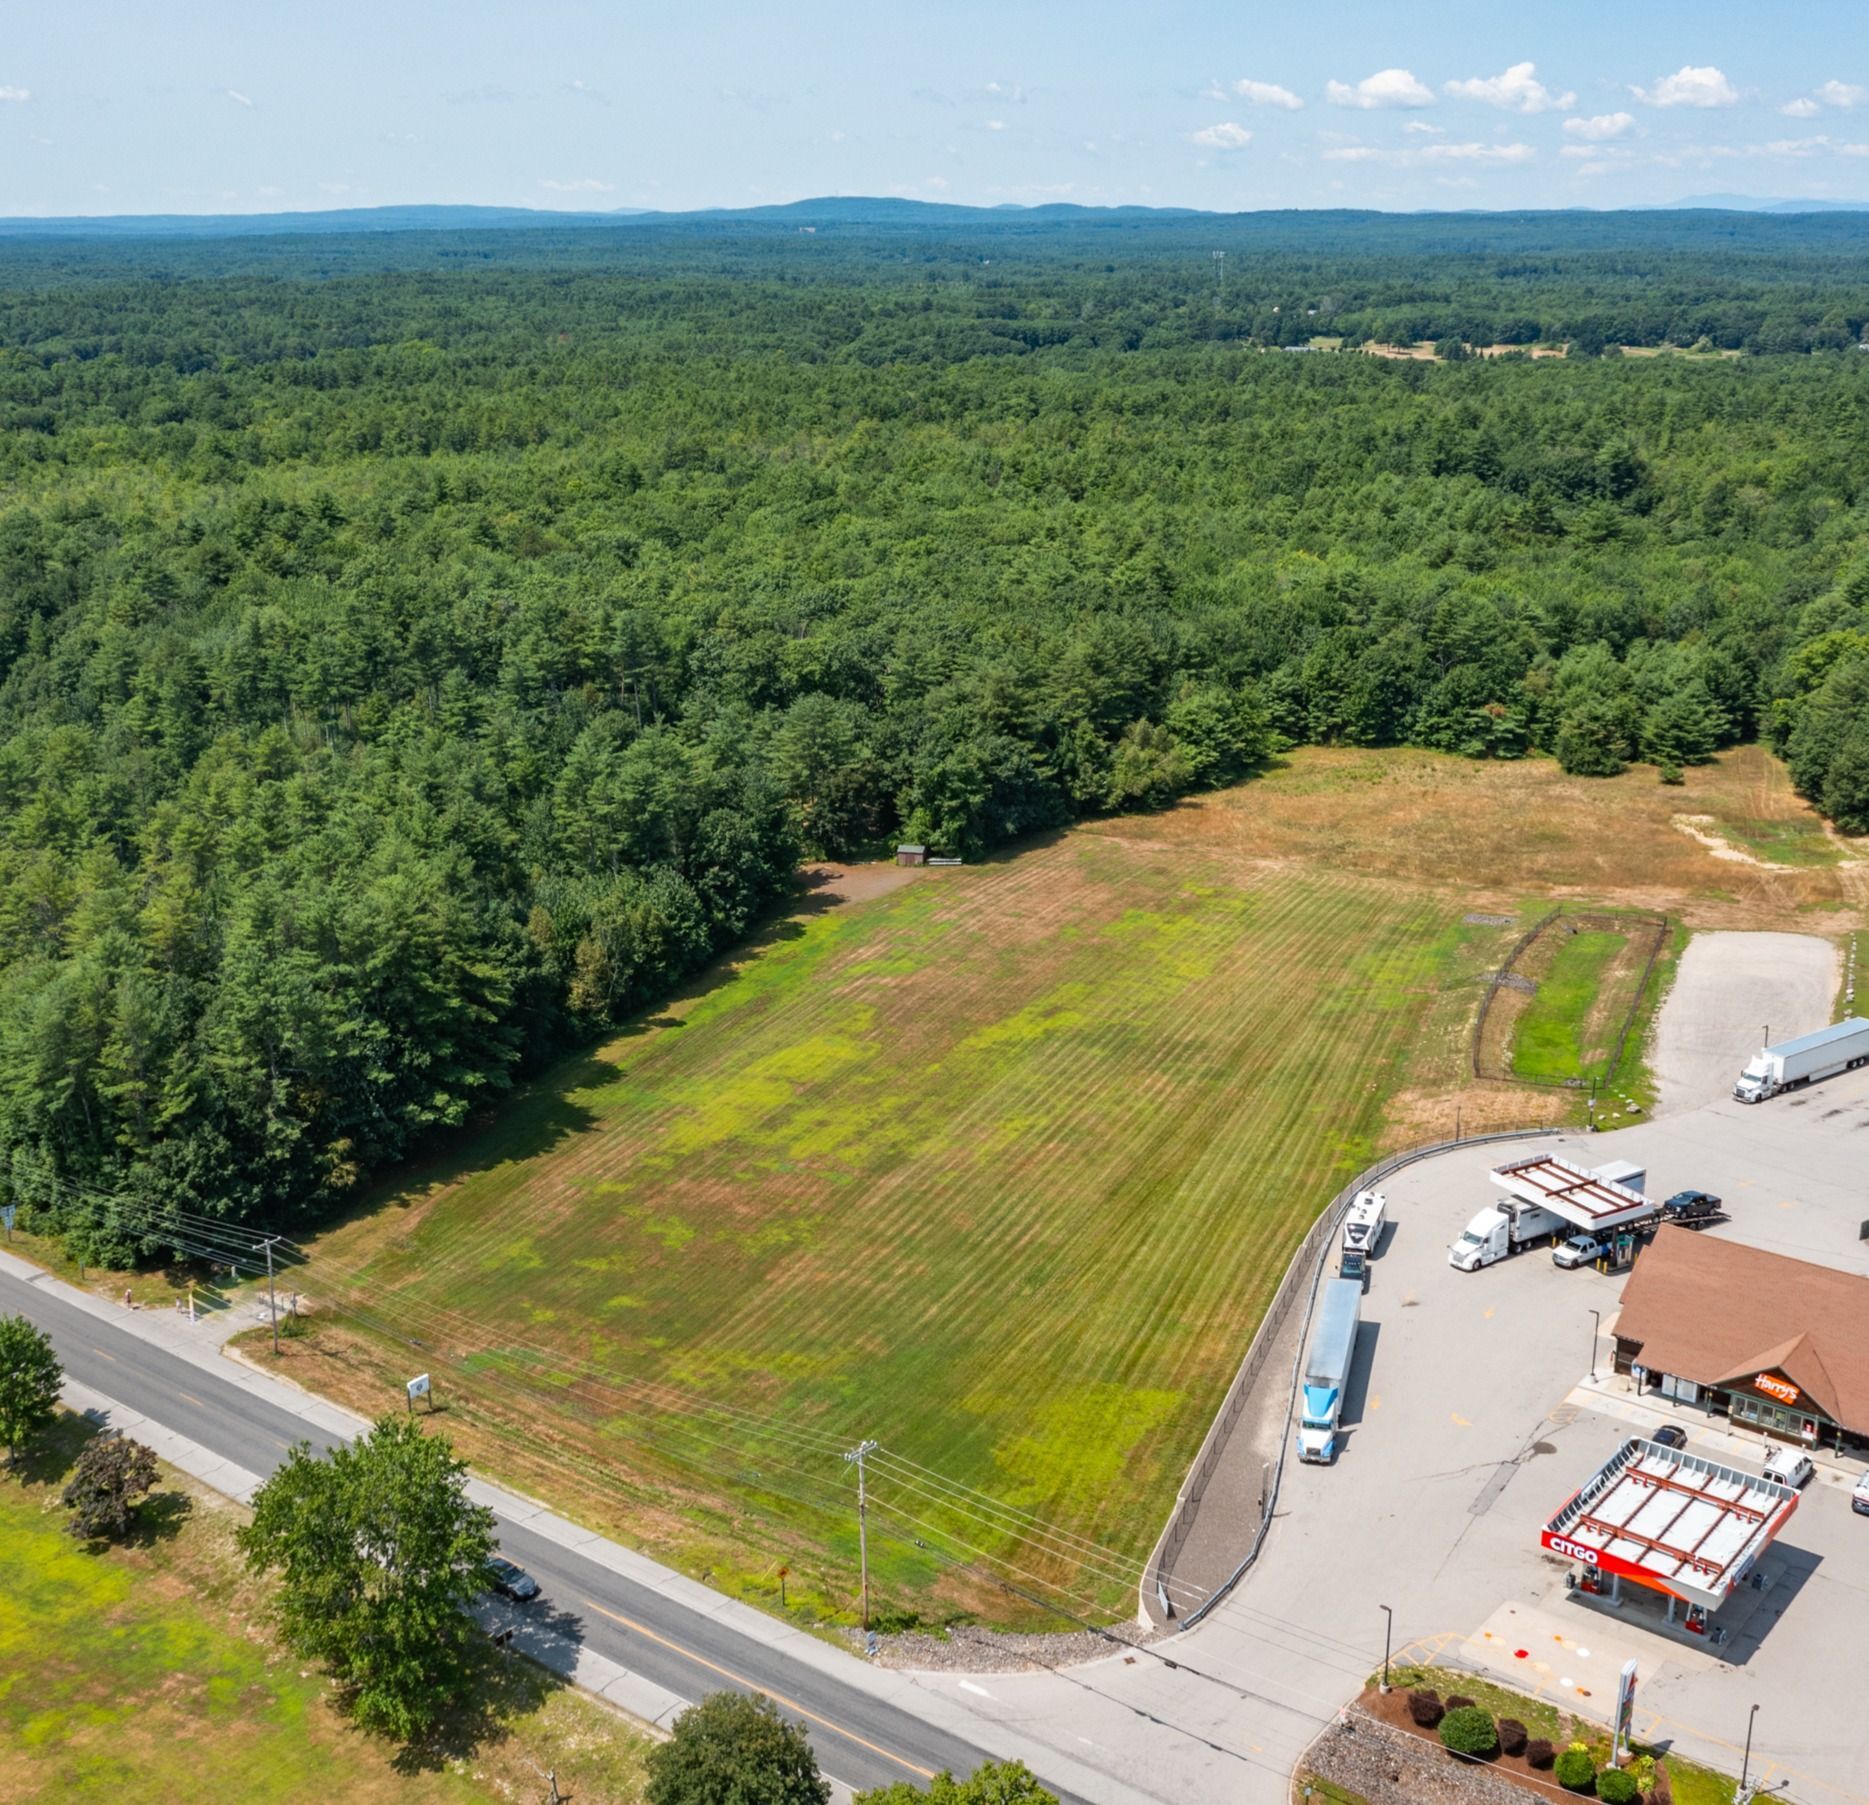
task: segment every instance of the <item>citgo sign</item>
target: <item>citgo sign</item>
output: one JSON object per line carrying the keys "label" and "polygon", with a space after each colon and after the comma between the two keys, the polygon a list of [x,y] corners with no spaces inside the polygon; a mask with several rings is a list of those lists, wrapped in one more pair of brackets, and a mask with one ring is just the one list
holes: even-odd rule
{"label": "citgo sign", "polygon": [[1760,1373],[1753,1381],[1755,1388],[1763,1393],[1788,1405],[1795,1404],[1801,1396],[1799,1388],[1787,1381],[1768,1373]]}
{"label": "citgo sign", "polygon": [[1544,1539],[1546,1546],[1558,1553],[1592,1566],[1599,1565],[1599,1551],[1595,1549],[1552,1534],[1547,1534]]}

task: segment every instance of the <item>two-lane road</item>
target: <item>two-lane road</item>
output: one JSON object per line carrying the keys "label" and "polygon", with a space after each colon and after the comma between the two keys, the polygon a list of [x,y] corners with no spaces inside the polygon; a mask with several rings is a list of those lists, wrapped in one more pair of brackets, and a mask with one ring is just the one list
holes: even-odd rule
{"label": "two-lane road", "polygon": [[[725,1687],[765,1693],[810,1731],[823,1771],[857,1789],[928,1777],[943,1767],[964,1775],[988,1758],[980,1749],[869,1693],[795,1660],[712,1615],[691,1609],[516,1522],[499,1521],[501,1548],[537,1576],[546,1596],[529,1610],[547,1613],[585,1646],[681,1697],[692,1700]],[[69,1378],[255,1474],[269,1474],[296,1441],[327,1449],[339,1439],[251,1392],[79,1308],[50,1287],[0,1272],[0,1314],[24,1314],[50,1334]]]}

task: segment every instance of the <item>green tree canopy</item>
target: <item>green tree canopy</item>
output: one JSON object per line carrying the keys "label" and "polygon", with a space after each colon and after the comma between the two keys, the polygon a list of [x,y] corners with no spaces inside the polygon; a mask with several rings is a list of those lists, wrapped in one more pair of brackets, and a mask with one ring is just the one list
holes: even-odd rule
{"label": "green tree canopy", "polygon": [[51,1421],[57,1407],[63,1375],[49,1336],[23,1316],[0,1317],[0,1441],[8,1447],[8,1464],[12,1465],[23,1448]]}
{"label": "green tree canopy", "polygon": [[252,1520],[239,1534],[250,1567],[279,1574],[278,1614],[285,1639],[299,1653],[322,1662],[345,1689],[358,1721],[404,1740],[417,1737],[437,1719],[465,1672],[467,1651],[478,1633],[466,1609],[486,1585],[486,1565],[495,1548],[492,1513],[465,1497],[466,1469],[446,1442],[402,1418],[387,1416],[360,1441],[320,1457],[300,1443],[254,1496]]}
{"label": "green tree canopy", "polygon": [[807,1735],[781,1717],[770,1698],[719,1691],[677,1716],[669,1740],[649,1752],[646,1805],[827,1805],[831,1789],[820,1773]]}
{"label": "green tree canopy", "polygon": [[988,1762],[962,1780],[945,1771],[936,1775],[925,1790],[907,1782],[858,1794],[855,1805],[1058,1805],[1057,1796],[1042,1786],[1021,1762]]}
{"label": "green tree canopy", "polygon": [[67,1526],[72,1535],[82,1541],[119,1541],[130,1531],[139,1502],[155,1487],[159,1476],[156,1458],[150,1449],[118,1433],[93,1437],[81,1448],[72,1477],[61,1494],[61,1500],[72,1513]]}

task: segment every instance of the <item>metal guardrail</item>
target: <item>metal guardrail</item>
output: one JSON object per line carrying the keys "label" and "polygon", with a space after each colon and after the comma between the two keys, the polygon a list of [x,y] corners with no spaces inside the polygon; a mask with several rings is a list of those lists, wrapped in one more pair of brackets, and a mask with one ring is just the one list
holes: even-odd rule
{"label": "metal guardrail", "polygon": [[[1184,1483],[1174,1511],[1144,1571],[1141,1593],[1145,1611],[1151,1591],[1170,1617],[1173,1562],[1184,1549],[1200,1507],[1204,1491],[1270,1355],[1271,1346],[1284,1329],[1295,1299],[1303,1293],[1304,1312],[1287,1382],[1285,1416],[1288,1425],[1299,1382],[1305,1342],[1320,1283],[1342,1219],[1356,1195],[1417,1161],[1460,1148],[1559,1135],[1563,1129],[1533,1126],[1435,1142],[1392,1155],[1359,1173],[1337,1193],[1302,1241],[1249,1348]],[[1257,1559],[1275,1510],[1290,1439],[1281,1432],[1278,1456],[1268,1480],[1260,1519],[1248,1550],[1236,1568],[1179,1623],[1183,1631],[1193,1628],[1238,1582]]]}

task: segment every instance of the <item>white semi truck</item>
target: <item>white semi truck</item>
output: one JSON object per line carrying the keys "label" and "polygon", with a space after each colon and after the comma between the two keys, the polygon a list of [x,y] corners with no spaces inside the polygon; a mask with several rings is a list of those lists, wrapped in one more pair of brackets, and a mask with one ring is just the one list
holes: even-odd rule
{"label": "white semi truck", "polygon": [[1339,1277],[1325,1282],[1302,1375],[1297,1451],[1301,1461],[1326,1464],[1334,1457],[1343,1400],[1353,1358],[1361,1308],[1362,1286],[1359,1280]]}
{"label": "white semi truck", "polygon": [[1743,1103],[1757,1103],[1791,1089],[1869,1064],[1869,1019],[1854,1016],[1824,1029],[1763,1049],[1749,1062],[1734,1085],[1733,1096]]}
{"label": "white semi truck", "polygon": [[1645,1228],[1660,1218],[1657,1204],[1636,1187],[1647,1175],[1629,1162],[1616,1162],[1593,1171],[1552,1155],[1539,1155],[1506,1163],[1492,1171],[1492,1180],[1505,1194],[1498,1203],[1476,1214],[1449,1250],[1449,1264],[1459,1271],[1473,1271],[1533,1245],[1576,1231],[1604,1236],[1620,1231]]}

